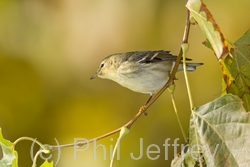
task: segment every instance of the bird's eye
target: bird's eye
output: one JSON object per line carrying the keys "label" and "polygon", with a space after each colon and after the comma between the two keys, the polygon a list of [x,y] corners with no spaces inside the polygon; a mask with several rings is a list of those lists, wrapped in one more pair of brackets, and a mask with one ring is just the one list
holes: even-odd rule
{"label": "bird's eye", "polygon": [[104,63],[103,62],[100,66],[102,69],[104,67]]}

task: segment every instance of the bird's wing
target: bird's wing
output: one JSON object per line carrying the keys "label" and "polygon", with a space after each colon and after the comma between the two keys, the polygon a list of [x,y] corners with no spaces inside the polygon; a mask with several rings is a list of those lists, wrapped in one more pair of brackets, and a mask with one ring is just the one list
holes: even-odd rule
{"label": "bird's wing", "polygon": [[[158,50],[156,51],[141,51],[129,52],[125,53],[125,61],[132,61],[138,63],[144,64],[145,63],[156,63],[162,61],[174,61],[178,58],[169,51],[162,50]],[[186,60],[190,60],[192,59],[188,59]]]}
{"label": "bird's wing", "polygon": [[[144,64],[151,63],[155,63],[163,61],[175,61],[177,58],[178,57],[174,55],[170,52],[172,51],[161,50],[157,50],[155,51],[141,51],[127,52],[123,54],[124,58],[123,56],[125,62],[128,61]],[[191,60],[193,59],[186,58],[187,61]]]}

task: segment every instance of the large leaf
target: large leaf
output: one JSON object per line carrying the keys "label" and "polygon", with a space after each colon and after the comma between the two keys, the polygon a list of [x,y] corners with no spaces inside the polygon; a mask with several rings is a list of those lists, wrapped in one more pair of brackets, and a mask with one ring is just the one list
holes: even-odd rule
{"label": "large leaf", "polygon": [[195,108],[192,112],[190,121],[189,138],[189,145],[187,151],[182,153],[182,159],[180,159],[178,164],[182,162],[181,164],[185,166],[194,166],[198,164],[200,159],[204,166],[213,166],[217,167],[230,166],[234,167],[241,166],[248,166],[250,163],[249,149],[250,147],[250,117],[244,108],[242,104],[240,98],[231,94],[227,94],[205,105]]}
{"label": "large leaf", "polygon": [[19,166],[17,164],[18,157],[17,153],[13,148],[13,143],[12,143],[9,141],[4,139],[2,135],[1,128],[0,129],[0,145],[2,149],[3,155],[2,159],[0,161],[0,167],[15,167]]}
{"label": "large leaf", "polygon": [[194,19],[198,24],[209,43],[213,49],[216,55],[219,60],[228,53],[229,49],[228,50],[228,45],[219,27],[216,23],[210,12],[204,3],[200,0],[188,0],[187,4],[186,5],[189,11],[191,16],[191,20]]}
{"label": "large leaf", "polygon": [[221,64],[223,74],[223,78],[222,85],[223,93],[231,93],[236,95],[241,98],[242,98],[243,104],[246,110],[250,112],[250,30],[248,30],[243,36],[234,43],[234,47],[230,49],[231,56],[228,56],[220,62]]}

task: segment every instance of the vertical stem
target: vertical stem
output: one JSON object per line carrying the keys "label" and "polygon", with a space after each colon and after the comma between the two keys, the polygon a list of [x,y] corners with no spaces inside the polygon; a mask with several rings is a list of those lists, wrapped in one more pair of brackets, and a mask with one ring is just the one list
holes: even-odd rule
{"label": "vertical stem", "polygon": [[190,106],[191,110],[193,107],[193,103],[190,87],[187,73],[186,60],[186,54],[188,50],[188,46],[190,46],[186,43],[183,43],[185,44],[182,44],[183,54],[183,65],[185,80],[188,94]]}
{"label": "vertical stem", "polygon": [[185,142],[187,139],[185,132],[182,125],[179,117],[177,108],[175,102],[174,93],[171,93],[171,97],[174,109],[178,122],[179,125],[184,139]]}

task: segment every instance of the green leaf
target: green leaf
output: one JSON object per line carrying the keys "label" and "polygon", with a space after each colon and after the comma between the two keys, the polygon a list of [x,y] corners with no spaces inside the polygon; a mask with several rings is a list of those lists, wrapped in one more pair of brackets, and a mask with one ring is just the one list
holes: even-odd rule
{"label": "green leaf", "polygon": [[215,21],[211,13],[206,6],[201,0],[188,0],[186,6],[190,12],[190,16],[191,16],[190,20],[195,20],[198,24],[206,38],[210,44],[218,59],[219,60],[228,54],[229,48],[228,50],[228,45],[219,27]]}
{"label": "green leaf", "polygon": [[240,166],[248,166],[250,163],[249,149],[250,147],[250,117],[244,108],[242,104],[240,99],[236,96],[229,94],[227,94],[209,103],[199,107],[195,108],[192,112],[190,121],[189,140],[189,145],[188,150],[185,155],[184,160],[186,166],[197,164],[199,158],[200,159],[202,164],[203,162],[203,166],[231,166],[235,167]]}
{"label": "green leaf", "polygon": [[18,155],[16,151],[15,151],[13,146],[15,146],[10,141],[6,140],[3,138],[1,128],[0,129],[0,145],[2,149],[3,153],[3,157],[0,161],[0,167],[18,167],[18,163],[17,165],[18,159]]}
{"label": "green leaf", "polygon": [[236,95],[241,98],[242,98],[243,104],[246,110],[250,112],[250,30],[248,30],[243,36],[234,43],[234,47],[230,50],[231,56],[228,56],[220,62],[221,64],[223,76],[222,87],[223,93],[230,93]]}
{"label": "green leaf", "polygon": [[48,162],[47,160],[39,167],[53,167],[53,160],[52,162]]}
{"label": "green leaf", "polygon": [[181,155],[181,153],[179,153],[176,155],[175,156],[171,163],[171,167],[182,167],[183,165],[182,166],[183,159]]}

